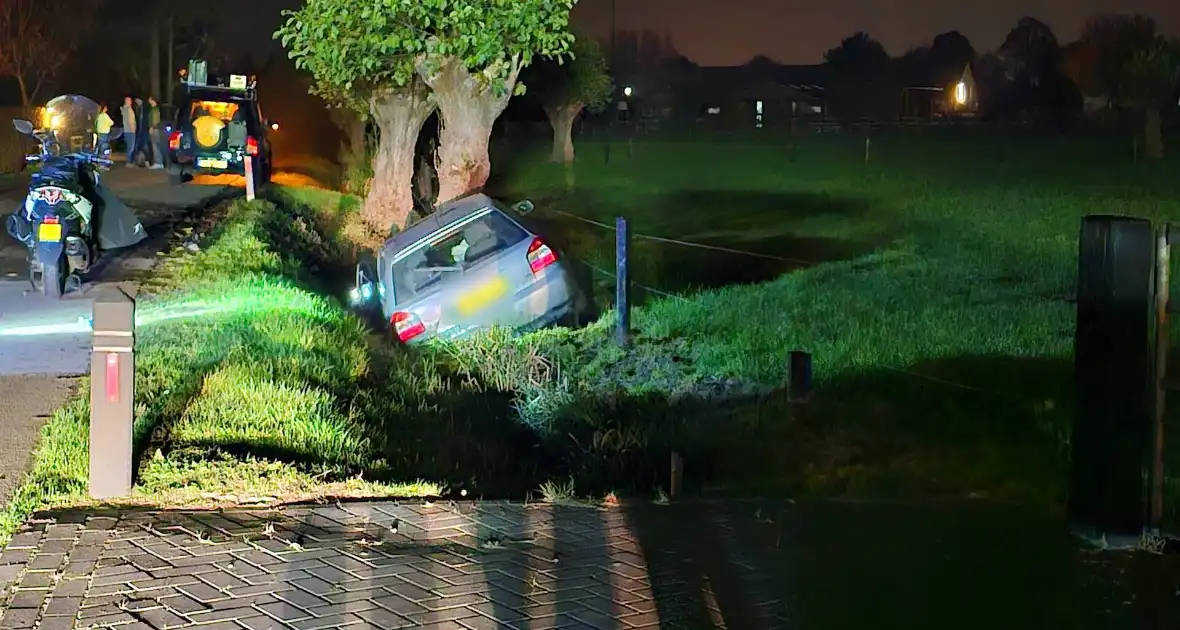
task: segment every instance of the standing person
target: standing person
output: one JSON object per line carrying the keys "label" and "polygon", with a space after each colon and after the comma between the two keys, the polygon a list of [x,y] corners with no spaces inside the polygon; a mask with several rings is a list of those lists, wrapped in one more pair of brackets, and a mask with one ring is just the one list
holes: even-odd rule
{"label": "standing person", "polygon": [[136,132],[137,128],[136,113],[133,104],[133,100],[131,96],[126,96],[120,111],[123,122],[124,136],[126,148],[126,164],[129,168],[135,166],[134,157],[136,153]]}
{"label": "standing person", "polygon": [[156,170],[164,168],[163,135],[163,131],[161,127],[161,115],[158,102],[151,96],[149,96],[147,109],[146,120],[149,134],[152,156],[152,160],[150,169]]}
{"label": "standing person", "polygon": [[135,148],[134,161],[137,166],[139,165],[138,155],[143,154],[144,165],[150,165],[151,161],[151,154],[150,137],[149,133],[150,129],[147,113],[146,103],[140,98],[135,98],[134,103],[135,117],[137,123],[135,133]]}
{"label": "standing person", "polygon": [[96,120],[95,130],[97,137],[97,152],[100,157],[107,158],[110,152],[109,141],[109,135],[114,123],[108,112],[108,107],[104,104],[100,106],[100,111]]}

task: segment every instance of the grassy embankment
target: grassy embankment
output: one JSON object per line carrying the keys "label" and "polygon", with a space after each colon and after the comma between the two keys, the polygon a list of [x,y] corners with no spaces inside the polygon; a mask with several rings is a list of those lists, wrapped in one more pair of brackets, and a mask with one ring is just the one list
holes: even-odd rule
{"label": "grassy embankment", "polygon": [[[634,255],[635,280],[685,297],[649,299],[635,313],[634,343],[625,352],[612,346],[608,317],[582,331],[550,330],[515,339],[496,332],[466,342],[408,351],[373,337],[326,294],[347,271],[348,247],[337,237],[354,202],[325,191],[292,191],[279,208],[263,202],[232,205],[196,254],[173,251],[140,306],[137,442],[143,452],[134,502],[155,504],[246,503],[330,495],[408,496],[468,489],[468,496],[518,496],[550,480],[549,494],[665,489],[669,451],[685,455],[690,485],[727,491],[876,495],[981,495],[1049,502],[1060,496],[1068,418],[1073,271],[1078,221],[1082,214],[1113,211],[1157,218],[1180,216],[1180,187],[1164,165],[1129,165],[1062,144],[1038,146],[881,139],[867,167],[852,142],[810,143],[792,153],[775,146],[637,145],[632,163],[603,164],[585,142],[572,195],[560,170],[509,165],[497,188],[539,201],[536,216],[569,254],[609,271],[611,234],[547,211],[556,208],[599,220],[625,213],[634,231],[774,254],[797,262],[769,261],[637,240]],[[9,529],[37,506],[78,503],[85,489],[86,392],[50,420],[32,472],[3,518]],[[811,403],[792,406],[782,390],[791,349],[814,353],[818,391]],[[610,278],[587,281],[603,294]]]}

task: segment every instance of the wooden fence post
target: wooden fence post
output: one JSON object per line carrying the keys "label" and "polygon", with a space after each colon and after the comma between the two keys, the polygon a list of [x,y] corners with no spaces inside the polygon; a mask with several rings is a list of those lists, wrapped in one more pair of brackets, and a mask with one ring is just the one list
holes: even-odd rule
{"label": "wooden fence post", "polygon": [[799,350],[789,352],[788,377],[788,385],[789,401],[794,402],[806,402],[810,399],[812,391],[812,358],[809,353]]}
{"label": "wooden fence post", "polygon": [[1166,407],[1167,369],[1170,334],[1169,301],[1170,229],[1166,223],[1158,232],[1155,266],[1155,356],[1154,393],[1151,462],[1149,469],[1149,490],[1150,504],[1148,528],[1154,533],[1159,533],[1163,514],[1164,460],[1164,422]]}

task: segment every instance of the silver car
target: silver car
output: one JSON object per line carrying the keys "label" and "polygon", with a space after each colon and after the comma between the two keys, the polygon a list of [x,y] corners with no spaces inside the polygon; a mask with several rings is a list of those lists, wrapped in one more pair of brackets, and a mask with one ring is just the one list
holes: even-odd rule
{"label": "silver car", "polygon": [[485,195],[475,194],[443,205],[427,218],[412,225],[385,242],[374,266],[360,265],[353,301],[379,305],[384,319],[403,343],[418,343],[431,338],[457,339],[483,327],[500,326],[529,330],[577,318],[587,304],[585,298],[554,248],[523,225],[522,217],[533,209],[530,201],[521,202],[510,208]]}

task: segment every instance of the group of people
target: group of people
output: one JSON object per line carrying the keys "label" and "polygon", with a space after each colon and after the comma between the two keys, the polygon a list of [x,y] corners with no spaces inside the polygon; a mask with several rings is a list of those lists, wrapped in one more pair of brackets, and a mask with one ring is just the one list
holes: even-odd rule
{"label": "group of people", "polygon": [[[136,167],[145,166],[150,169],[164,169],[164,132],[159,104],[153,97],[149,96],[146,102],[141,98],[126,96],[119,112],[123,122],[123,137],[126,145],[127,167]],[[110,152],[109,135],[114,123],[106,105],[102,105],[95,129],[98,138],[100,154],[105,156]]]}

